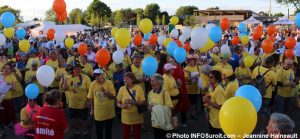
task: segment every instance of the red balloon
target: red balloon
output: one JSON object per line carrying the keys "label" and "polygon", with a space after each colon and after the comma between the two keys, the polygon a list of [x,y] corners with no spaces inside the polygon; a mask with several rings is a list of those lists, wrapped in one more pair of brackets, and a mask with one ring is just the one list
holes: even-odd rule
{"label": "red balloon", "polygon": [[186,51],[187,52],[189,52],[191,49],[191,47],[189,43],[187,43],[189,42],[185,43],[184,48]]}
{"label": "red balloon", "polygon": [[133,42],[135,46],[137,46],[141,45],[143,39],[141,35],[142,34],[138,34],[134,36],[136,37],[133,38]]}
{"label": "red balloon", "polygon": [[240,38],[238,36],[234,36],[231,41],[232,45],[236,45],[240,43]]}
{"label": "red balloon", "polygon": [[157,35],[153,34],[151,34],[149,40],[149,44],[151,45],[155,45],[155,43],[156,43],[158,39]]}
{"label": "red balloon", "polygon": [[78,48],[78,52],[80,55],[84,55],[88,52],[88,48],[86,44],[85,43],[81,43]]}
{"label": "red balloon", "polygon": [[293,49],[289,49],[285,50],[285,54],[284,52],[286,58],[294,59],[292,58],[294,58],[294,54]]}
{"label": "red balloon", "polygon": [[66,4],[64,0],[54,0],[52,7],[54,11],[57,15],[63,15],[66,10]]}
{"label": "red balloon", "polygon": [[99,65],[102,67],[105,67],[110,61],[111,57],[110,52],[106,49],[101,49],[97,51],[96,56],[96,61],[98,64]]}
{"label": "red balloon", "polygon": [[296,42],[295,38],[291,37],[289,37],[289,38],[285,40],[285,44],[286,48],[290,49],[294,49],[294,48],[296,44]]}
{"label": "red balloon", "polygon": [[257,30],[255,30],[252,34],[252,36],[253,40],[257,40],[261,39],[261,38],[263,34],[263,33]]}
{"label": "red balloon", "polygon": [[269,39],[265,39],[262,43],[262,48],[266,54],[270,54],[273,50],[274,46],[274,42],[273,41]]}
{"label": "red balloon", "polygon": [[177,42],[178,47],[182,47],[182,44],[180,40],[175,40],[176,44]]}
{"label": "red balloon", "polygon": [[225,17],[221,19],[220,22],[220,26],[222,29],[223,30],[227,30],[229,28],[230,24],[230,22],[228,18]]}
{"label": "red balloon", "polygon": [[276,30],[277,31],[275,26],[273,25],[269,25],[267,29],[267,34],[271,36],[271,35],[276,34]]}
{"label": "red balloon", "polygon": [[54,38],[55,32],[56,32],[53,28],[49,28],[51,29],[48,29],[47,33],[47,37],[49,40],[53,40]]}

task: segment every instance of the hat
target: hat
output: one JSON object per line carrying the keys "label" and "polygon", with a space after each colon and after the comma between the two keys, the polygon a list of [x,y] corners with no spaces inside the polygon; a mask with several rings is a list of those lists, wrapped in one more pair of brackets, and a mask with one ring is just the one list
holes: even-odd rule
{"label": "hat", "polygon": [[234,70],[228,69],[224,69],[223,72],[223,76],[226,77],[232,76],[234,74],[233,71]]}
{"label": "hat", "polygon": [[99,69],[95,69],[93,72],[93,74],[102,74],[103,72],[103,70]]}
{"label": "hat", "polygon": [[79,62],[78,60],[75,60],[72,66],[73,66],[73,70],[74,69],[78,67],[82,69],[83,67]]}
{"label": "hat", "polygon": [[134,53],[132,58],[143,58],[142,54],[138,52]]}
{"label": "hat", "polygon": [[164,65],[164,69],[167,71],[171,70],[172,69],[176,69],[176,66],[173,65],[169,63],[168,63]]}

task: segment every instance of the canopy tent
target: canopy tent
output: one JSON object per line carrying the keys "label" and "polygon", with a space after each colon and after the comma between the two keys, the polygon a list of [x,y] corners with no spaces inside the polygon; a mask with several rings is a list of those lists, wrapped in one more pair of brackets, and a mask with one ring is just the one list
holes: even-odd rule
{"label": "canopy tent", "polygon": [[252,16],[250,18],[244,21],[243,22],[243,23],[248,24],[262,24],[262,22],[256,19]]}
{"label": "canopy tent", "polygon": [[294,24],[294,21],[289,20],[288,18],[284,16],[285,17],[281,17],[277,20],[279,21],[274,22],[273,24],[277,25],[280,24],[285,25],[289,25]]}
{"label": "canopy tent", "polygon": [[31,31],[30,29],[32,36],[39,37],[43,34],[45,35],[50,28],[51,30],[51,28],[55,30],[56,31],[60,31],[65,32],[65,34],[69,36],[72,35],[77,35],[78,32],[82,32],[83,34],[86,30],[90,30],[93,28],[84,25],[78,24],[61,25],[47,25],[48,24],[32,29]]}
{"label": "canopy tent", "polygon": [[19,28],[24,28],[25,29],[33,27],[37,25],[38,25],[40,24],[34,21],[30,21],[28,22],[15,24],[17,25],[14,27]]}

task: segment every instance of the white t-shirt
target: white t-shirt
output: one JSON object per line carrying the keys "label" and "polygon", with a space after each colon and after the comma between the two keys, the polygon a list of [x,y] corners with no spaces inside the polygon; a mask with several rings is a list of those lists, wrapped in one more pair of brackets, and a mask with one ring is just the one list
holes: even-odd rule
{"label": "white t-shirt", "polygon": [[95,53],[93,52],[89,52],[91,53],[87,53],[87,57],[88,61],[95,61]]}

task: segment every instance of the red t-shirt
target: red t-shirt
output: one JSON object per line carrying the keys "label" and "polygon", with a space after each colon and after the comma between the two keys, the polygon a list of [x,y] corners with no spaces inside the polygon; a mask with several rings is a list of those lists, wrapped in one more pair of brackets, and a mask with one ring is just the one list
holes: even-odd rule
{"label": "red t-shirt", "polygon": [[67,121],[66,119],[63,111],[57,108],[50,107],[46,106],[45,106],[41,108],[36,117],[34,118],[34,122],[36,134],[35,135],[35,139],[63,139],[64,137],[64,131],[67,127]]}

